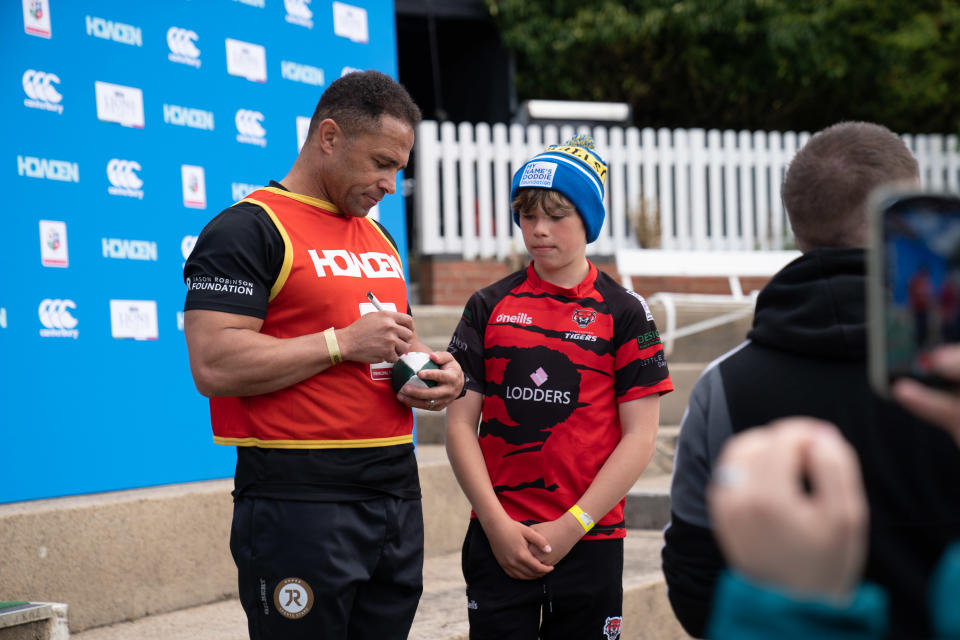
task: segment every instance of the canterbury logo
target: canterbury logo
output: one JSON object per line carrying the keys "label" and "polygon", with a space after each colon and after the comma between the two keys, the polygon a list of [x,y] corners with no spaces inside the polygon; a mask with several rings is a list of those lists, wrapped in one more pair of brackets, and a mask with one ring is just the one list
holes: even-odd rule
{"label": "canterbury logo", "polygon": [[197,32],[177,27],[171,27],[167,32],[166,38],[170,51],[174,54],[190,58],[197,58],[200,54],[200,50],[194,45],[198,37]]}
{"label": "canterbury logo", "polygon": [[112,159],[107,166],[107,175],[110,183],[116,187],[126,189],[136,190],[143,186],[143,182],[135,172],[142,169],[139,163],[135,161]]}
{"label": "canterbury logo", "polygon": [[257,138],[262,138],[266,135],[266,131],[260,124],[264,119],[264,115],[260,112],[249,110],[241,109],[236,112],[235,122],[238,133],[242,135]]}
{"label": "canterbury logo", "polygon": [[79,321],[71,315],[70,310],[76,310],[76,305],[71,299],[44,299],[40,304],[38,310],[38,314],[41,324],[48,329],[63,329],[70,330],[75,328]]}
{"label": "canterbury logo", "polygon": [[57,75],[50,73],[29,69],[22,75],[22,83],[24,91],[29,98],[39,101],[53,103],[58,103],[62,100],[62,96],[53,85],[61,82]]}
{"label": "canterbury logo", "polygon": [[284,6],[288,14],[297,18],[304,19],[309,19],[314,15],[308,6],[310,0],[284,0]]}

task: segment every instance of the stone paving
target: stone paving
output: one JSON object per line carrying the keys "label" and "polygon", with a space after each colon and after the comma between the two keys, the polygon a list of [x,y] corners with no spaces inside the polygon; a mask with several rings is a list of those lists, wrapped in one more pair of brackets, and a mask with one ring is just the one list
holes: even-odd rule
{"label": "stone paving", "polygon": [[[659,531],[631,530],[625,542],[624,586],[625,604],[624,640],[686,638],[672,617],[666,603],[659,563],[659,553],[662,537]],[[71,636],[74,640],[243,640],[247,639],[245,617],[237,599],[220,602],[85,631]],[[460,556],[458,552],[427,559],[424,569],[425,588],[409,640],[467,640],[468,631],[463,580],[460,571]]]}

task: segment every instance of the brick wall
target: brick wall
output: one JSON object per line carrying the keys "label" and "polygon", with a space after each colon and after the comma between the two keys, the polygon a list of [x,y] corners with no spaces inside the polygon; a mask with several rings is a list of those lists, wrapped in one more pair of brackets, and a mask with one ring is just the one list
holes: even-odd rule
{"label": "brick wall", "polygon": [[[421,258],[413,271],[419,283],[419,304],[449,305],[462,307],[473,292],[502,278],[526,263],[522,263],[493,260],[469,260],[431,256]],[[729,293],[728,279],[720,277],[654,277],[640,278],[634,277],[632,281],[636,291],[645,297],[659,291],[667,291],[681,293]],[[599,268],[619,281],[619,275],[612,259],[590,258]],[[740,279],[744,292],[762,288],[769,278],[753,277]]]}
{"label": "brick wall", "polygon": [[418,275],[420,304],[463,306],[473,292],[506,276],[511,272],[510,266],[504,261],[490,260],[473,260],[469,261],[429,257],[422,257],[419,262],[419,270],[413,270]]}

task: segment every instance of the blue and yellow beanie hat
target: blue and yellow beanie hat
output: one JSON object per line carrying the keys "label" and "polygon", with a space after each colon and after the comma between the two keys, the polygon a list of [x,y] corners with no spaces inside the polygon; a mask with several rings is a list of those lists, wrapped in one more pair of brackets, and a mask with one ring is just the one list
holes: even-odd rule
{"label": "blue and yellow beanie hat", "polygon": [[[514,200],[519,189],[530,188],[550,189],[560,192],[574,204],[584,223],[587,242],[593,242],[598,237],[605,217],[604,200],[604,188],[607,171],[607,164],[595,149],[594,139],[587,135],[578,135],[568,140],[562,145],[550,146],[523,164],[513,177],[510,199]],[[514,221],[519,225],[519,211],[513,210]]]}

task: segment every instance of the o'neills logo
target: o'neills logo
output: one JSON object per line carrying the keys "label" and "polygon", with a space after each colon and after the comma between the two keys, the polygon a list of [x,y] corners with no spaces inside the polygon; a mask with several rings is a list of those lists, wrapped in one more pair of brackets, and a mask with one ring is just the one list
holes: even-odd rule
{"label": "o'neills logo", "polygon": [[524,325],[530,325],[534,323],[532,316],[522,312],[514,315],[499,314],[495,319],[495,323],[506,323]]}
{"label": "o'neills logo", "polygon": [[514,386],[507,386],[505,393],[506,399],[561,404],[570,404],[572,399],[570,391]]}

